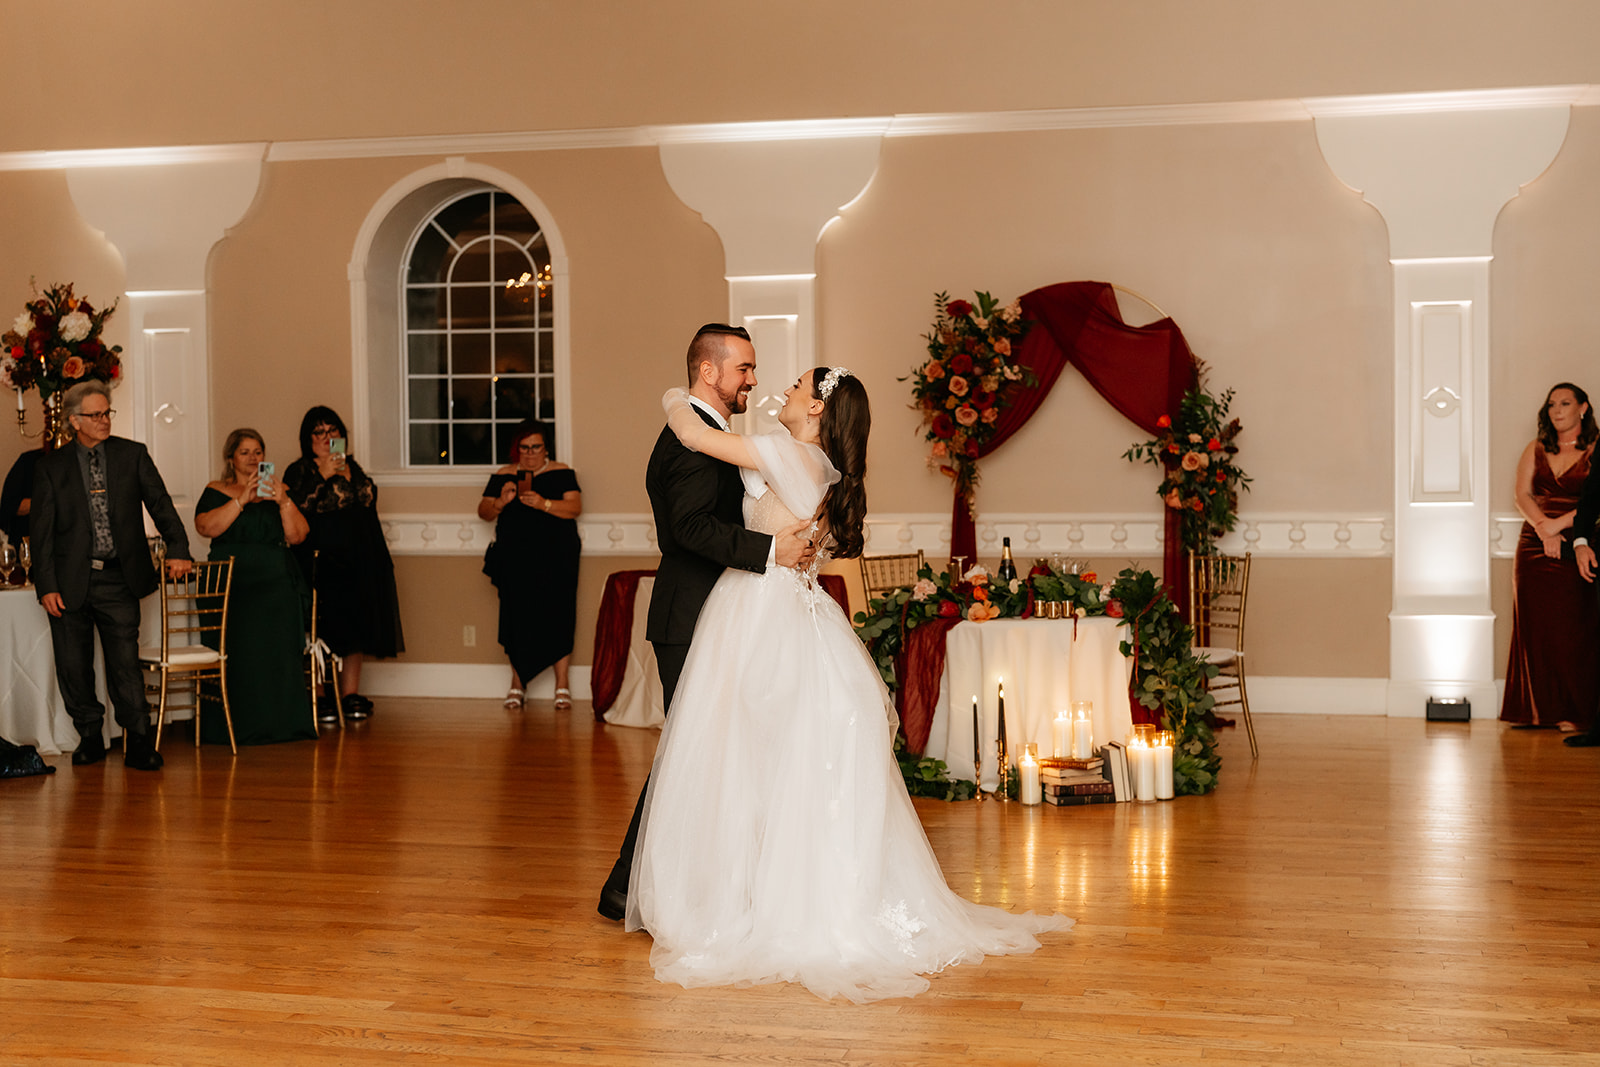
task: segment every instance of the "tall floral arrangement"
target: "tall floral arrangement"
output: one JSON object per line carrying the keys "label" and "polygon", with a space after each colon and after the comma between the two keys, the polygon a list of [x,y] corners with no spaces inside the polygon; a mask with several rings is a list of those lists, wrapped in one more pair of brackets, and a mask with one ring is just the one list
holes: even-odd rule
{"label": "tall floral arrangement", "polygon": [[120,346],[106,346],[100,338],[105,323],[115,311],[118,302],[98,310],[87,300],[76,296],[71,283],[58,283],[39,293],[35,287],[34,296],[0,339],[4,352],[0,359],[0,387],[25,391],[37,387],[43,400],[86,379],[114,382],[121,373]]}
{"label": "tall floral arrangement", "polygon": [[1241,431],[1240,419],[1228,417],[1234,391],[1230,389],[1215,397],[1207,388],[1204,364],[1200,365],[1197,385],[1183,397],[1175,414],[1164,415],[1156,422],[1161,434],[1154,439],[1132,446],[1123,458],[1158,465],[1164,473],[1157,491],[1168,508],[1181,511],[1184,547],[1192,554],[1210,553],[1216,540],[1237,526],[1239,490],[1248,488],[1251,479],[1236,465],[1236,440]]}
{"label": "tall floral arrangement", "polygon": [[936,297],[936,318],[927,336],[928,358],[907,377],[912,383],[913,409],[920,410],[930,446],[929,464],[953,479],[970,508],[978,478],[977,461],[983,447],[994,435],[997,418],[1008,405],[1012,385],[1030,384],[1034,377],[1016,362],[1016,348],[1029,325],[1022,320],[1019,300],[1003,306],[987,292],[975,293],[976,304],[939,293]]}

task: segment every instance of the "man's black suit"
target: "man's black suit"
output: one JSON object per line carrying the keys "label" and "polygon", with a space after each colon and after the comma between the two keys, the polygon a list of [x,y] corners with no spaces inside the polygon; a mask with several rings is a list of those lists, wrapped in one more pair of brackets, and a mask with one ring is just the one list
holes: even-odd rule
{"label": "man's black suit", "polygon": [[[737,467],[685,448],[669,427],[661,432],[646,469],[646,488],[651,500],[658,545],[662,554],[649,607],[646,634],[653,646],[664,693],[664,706],[669,710],[701,609],[722,571],[729,567],[758,573],[764,571],[772,548],[773,536],[746,530],[743,525],[743,484]],[[626,895],[645,797],[642,789],[620,852],[606,885],[606,891]],[[720,428],[711,416],[699,408],[694,408],[708,425]]]}
{"label": "man's black suit", "polygon": [[98,628],[105,660],[107,687],[118,723],[125,732],[141,734],[148,730],[149,718],[138,661],[139,599],[158,589],[159,575],[149,553],[142,513],[147,508],[166,544],[168,559],[190,559],[186,533],[145,445],[113,436],[103,442],[108,510],[115,558],[97,570],[92,565],[94,527],[76,442],[46,453],[38,462],[33,488],[31,519],[33,578],[39,599],[56,592],[63,599],[63,615],[50,619],[58,679],[66,706],[81,735],[100,734],[105,711],[95,694],[93,671],[93,632]]}
{"label": "man's black suit", "polygon": [[[1580,494],[1572,528],[1574,538],[1586,538],[1592,551],[1599,548],[1596,544],[1596,525],[1600,518],[1600,463],[1592,463]],[[1567,745],[1579,747],[1600,747],[1600,709],[1594,709],[1590,728],[1586,733],[1565,739]],[[1594,583],[1596,593],[1600,596],[1600,579]]]}

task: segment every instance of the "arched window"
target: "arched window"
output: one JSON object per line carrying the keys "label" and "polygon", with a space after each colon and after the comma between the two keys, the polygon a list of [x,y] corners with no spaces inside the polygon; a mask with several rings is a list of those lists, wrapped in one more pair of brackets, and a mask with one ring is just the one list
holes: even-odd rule
{"label": "arched window", "polygon": [[498,188],[481,188],[448,198],[420,225],[405,251],[403,312],[405,464],[409,468],[475,466],[504,462],[512,432],[522,419],[556,420],[555,316],[551,252],[540,223],[518,199]]}

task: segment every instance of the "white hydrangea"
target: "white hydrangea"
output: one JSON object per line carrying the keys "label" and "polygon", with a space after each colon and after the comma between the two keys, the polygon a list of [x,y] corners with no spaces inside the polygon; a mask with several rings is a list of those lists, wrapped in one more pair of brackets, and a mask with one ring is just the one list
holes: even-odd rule
{"label": "white hydrangea", "polygon": [[34,329],[35,322],[30,312],[26,311],[17,316],[13,324],[12,329],[19,334],[26,337],[28,333]]}
{"label": "white hydrangea", "polygon": [[92,321],[88,315],[79,311],[74,311],[63,317],[60,321],[59,328],[62,339],[68,342],[76,342],[87,338],[92,327]]}

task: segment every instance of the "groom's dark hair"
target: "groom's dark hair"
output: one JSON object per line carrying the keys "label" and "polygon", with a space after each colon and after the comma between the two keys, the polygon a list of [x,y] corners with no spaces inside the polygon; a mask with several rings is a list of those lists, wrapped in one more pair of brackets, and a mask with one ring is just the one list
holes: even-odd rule
{"label": "groom's dark hair", "polygon": [[743,327],[719,323],[710,323],[700,327],[689,347],[686,360],[688,381],[691,386],[698,379],[698,367],[705,362],[710,362],[719,368],[726,355],[726,343],[722,338],[732,336],[749,342],[751,338],[747,330]]}

